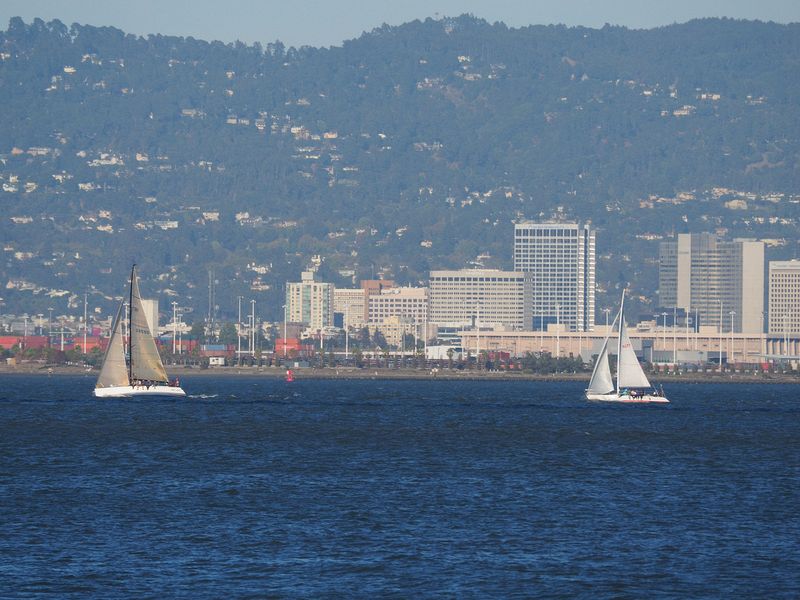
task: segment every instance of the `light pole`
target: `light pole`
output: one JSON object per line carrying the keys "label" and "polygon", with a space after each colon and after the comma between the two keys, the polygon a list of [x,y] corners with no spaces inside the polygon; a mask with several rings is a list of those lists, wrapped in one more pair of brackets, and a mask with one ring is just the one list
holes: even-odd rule
{"label": "light pole", "polygon": [[662,325],[662,348],[665,352],[666,350],[666,319],[667,313],[662,311],[661,315],[663,320]]}
{"label": "light pole", "polygon": [[287,334],[287,321],[286,304],[282,306],[284,313],[284,324],[283,347],[283,356],[285,360],[287,353],[287,342],[286,338]]}
{"label": "light pole", "polygon": [[[424,358],[426,362],[427,360],[427,356],[428,334],[428,305],[426,305],[424,317],[424,330],[423,334],[424,346]],[[427,362],[423,363],[427,366]]]}
{"label": "light pole", "polygon": [[23,316],[24,322],[24,330],[23,345],[23,349],[26,348],[27,344],[28,319],[29,317],[27,313],[26,312]]}
{"label": "light pole", "polygon": [[256,337],[255,324],[255,300],[251,298],[251,315],[252,323],[251,334],[252,338],[251,349],[251,356],[255,358],[255,341]]}
{"label": "light pole", "polygon": [[479,359],[480,353],[480,334],[479,317],[479,313],[480,305],[476,303],[476,318],[475,322],[476,334],[476,364],[478,367],[480,363]]}
{"label": "light pole", "polygon": [[686,350],[689,351],[690,347],[689,328],[691,316],[688,307],[685,311],[685,321],[686,343]]}
{"label": "light pole", "polygon": [[735,364],[734,355],[735,357],[734,340],[734,317],[737,313],[734,311],[730,311],[729,314],[731,319],[730,338],[730,357],[729,361]]}
{"label": "light pole", "polygon": [[241,360],[241,304],[243,297],[242,295],[237,296],[238,304],[238,317],[236,330],[237,332],[237,364],[240,364]]}
{"label": "light pole", "polygon": [[52,314],[54,309],[51,307],[47,309],[49,314],[48,319],[48,345],[49,347],[52,342]]}
{"label": "light pole", "polygon": [[560,304],[556,302],[555,306],[556,310],[556,331],[557,335],[556,354],[556,358],[560,358]]}
{"label": "light pole", "polygon": [[87,353],[87,339],[88,317],[88,300],[87,293],[84,293],[84,318],[83,345],[82,350],[84,355],[88,354]]}
{"label": "light pole", "polygon": [[608,335],[609,319],[610,308],[606,307],[606,308],[602,309],[605,314],[606,335]]}
{"label": "light pole", "polygon": [[719,370],[722,371],[722,339],[723,317],[723,303],[720,298],[719,305],[720,303],[719,318],[719,326],[718,330],[719,334]]}
{"label": "light pole", "polygon": [[178,310],[177,314],[179,322],[178,335],[178,347],[177,345],[178,354],[182,354],[182,329],[183,331],[182,322],[182,316],[183,312]]}
{"label": "light pole", "polygon": [[544,314],[544,310],[542,307],[540,314],[540,355],[542,354],[543,350],[544,328],[543,324]]}
{"label": "light pole", "polygon": [[172,318],[173,326],[173,333],[172,354],[175,355],[177,347],[177,302],[173,300],[172,304],[173,310],[173,320]]}
{"label": "light pole", "polygon": [[677,352],[676,329],[676,318],[677,308],[673,306],[672,338],[673,336],[673,365],[677,364],[676,356]]}
{"label": "light pole", "polygon": [[416,356],[418,351],[418,338],[419,330],[418,325],[416,321],[416,313],[412,317],[413,326],[414,334],[414,351],[413,355]]}
{"label": "light pole", "polygon": [[345,307],[344,315],[345,337],[345,364],[347,363],[349,356],[349,321],[348,316],[349,310],[349,306]]}

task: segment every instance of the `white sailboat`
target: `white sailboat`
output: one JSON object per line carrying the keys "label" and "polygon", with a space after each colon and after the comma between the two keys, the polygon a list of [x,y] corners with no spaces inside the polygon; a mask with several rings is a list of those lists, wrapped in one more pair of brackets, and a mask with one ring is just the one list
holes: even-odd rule
{"label": "white sailboat", "polygon": [[601,351],[597,358],[590,382],[585,392],[587,400],[632,403],[669,403],[668,399],[660,392],[653,389],[636,356],[629,338],[624,317],[624,290],[620,310],[613,323],[618,323],[618,343],[616,385],[614,383],[608,361],[608,349],[609,335],[604,341]]}
{"label": "white sailboat", "polygon": [[186,396],[185,391],[176,383],[170,383],[145,316],[140,295],[135,265],[132,268],[130,281],[129,348],[127,361],[124,345],[124,338],[121,328],[125,315],[122,303],[119,308],[113,324],[111,336],[94,392],[94,396],[100,398],[115,397],[164,396]]}

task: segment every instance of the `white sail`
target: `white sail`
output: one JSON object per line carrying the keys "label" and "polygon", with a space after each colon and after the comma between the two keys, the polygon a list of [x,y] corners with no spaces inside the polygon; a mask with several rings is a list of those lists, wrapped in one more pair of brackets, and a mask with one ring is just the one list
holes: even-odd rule
{"label": "white sail", "polygon": [[168,379],[156,345],[145,315],[139,290],[138,281],[134,267],[131,274],[130,323],[130,370],[132,379],[162,382],[167,382]]}
{"label": "white sail", "polygon": [[620,315],[619,312],[611,324],[611,328],[604,341],[600,352],[595,363],[587,392],[593,394],[607,394],[614,391],[614,386],[608,358],[608,344],[611,332],[614,328]]}
{"label": "white sail", "polygon": [[626,328],[624,319],[620,319],[620,327],[619,352],[617,370],[617,381],[618,389],[627,388],[651,388],[650,383],[643,370],[635,354]]}
{"label": "white sail", "polygon": [[604,342],[600,353],[597,358],[593,372],[586,392],[596,394],[607,394],[614,391],[614,387],[608,359],[608,337]]}
{"label": "white sail", "polygon": [[128,386],[129,382],[121,329],[123,305],[120,305],[114,323],[108,347],[104,357],[99,377],[96,384],[96,388],[101,388],[121,386]]}

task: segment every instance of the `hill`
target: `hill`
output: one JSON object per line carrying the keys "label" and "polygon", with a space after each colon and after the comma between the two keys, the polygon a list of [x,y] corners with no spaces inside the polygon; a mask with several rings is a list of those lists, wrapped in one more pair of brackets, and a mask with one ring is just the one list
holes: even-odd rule
{"label": "hill", "polygon": [[657,240],[680,231],[718,231],[768,240],[770,259],[797,255],[800,169],[800,25],[709,19],[650,30],[537,26],[515,29],[466,16],[383,27],[334,48],[286,48],[278,42],[261,47],[155,35],[136,37],[113,28],[13,19],[0,35],[0,173],[4,254],[0,270],[6,312],[41,312],[75,306],[89,289],[92,304],[110,313],[112,297],[121,295],[132,259],[140,263],[145,293],[206,311],[208,272],[213,269],[221,312],[233,315],[237,295],[256,298],[262,315],[278,319],[285,280],[295,280],[314,255],[324,258],[320,274],[339,285],[380,274],[407,284],[424,281],[430,269],[470,266],[510,267],[513,222],[525,218],[590,220],[598,229],[599,307],[620,282],[631,281],[644,306],[655,301]]}

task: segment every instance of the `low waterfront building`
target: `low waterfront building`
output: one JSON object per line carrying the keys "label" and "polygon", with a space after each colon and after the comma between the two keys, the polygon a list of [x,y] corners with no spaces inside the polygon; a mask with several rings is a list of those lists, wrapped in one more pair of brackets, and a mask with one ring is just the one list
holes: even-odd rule
{"label": "low waterfront building", "polygon": [[[713,327],[700,327],[699,333],[683,328],[629,328],[628,332],[635,350],[645,361],[660,363],[702,362],[727,364],[756,363],[780,360],[796,360],[800,353],[800,335],[795,334],[791,336],[750,333],[719,332]],[[474,355],[478,352],[493,351],[505,351],[516,357],[521,357],[528,353],[546,352],[554,356],[581,356],[585,362],[590,362],[600,349],[606,334],[600,331],[589,332],[559,331],[483,331],[465,330],[460,332],[461,346]],[[613,333],[609,347],[612,354],[616,354],[616,339]]]}

